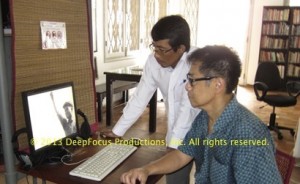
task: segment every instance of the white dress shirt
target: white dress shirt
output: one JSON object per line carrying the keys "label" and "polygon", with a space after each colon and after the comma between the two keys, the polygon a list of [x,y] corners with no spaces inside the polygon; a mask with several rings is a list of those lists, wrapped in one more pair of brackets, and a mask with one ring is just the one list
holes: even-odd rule
{"label": "white dress shirt", "polygon": [[[188,98],[185,88],[186,75],[189,71],[190,65],[187,61],[187,57],[188,53],[185,52],[177,64],[175,68],[169,67],[164,68],[158,63],[153,54],[150,54],[143,69],[143,74],[137,88],[123,110],[123,114],[112,130],[116,135],[123,136],[128,129],[132,126],[144,111],[152,96],[158,88],[161,92],[165,103],[168,120],[168,128],[166,138],[166,143],[168,147],[177,148],[190,128],[193,121],[200,110],[192,107]],[[190,48],[190,52],[195,49]]]}

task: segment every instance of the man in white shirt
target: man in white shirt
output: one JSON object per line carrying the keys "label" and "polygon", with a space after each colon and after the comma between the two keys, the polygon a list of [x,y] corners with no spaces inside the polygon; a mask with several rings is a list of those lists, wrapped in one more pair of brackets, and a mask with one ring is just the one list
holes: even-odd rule
{"label": "man in white shirt", "polygon": [[[195,49],[190,49],[190,30],[187,22],[181,16],[174,15],[161,18],[154,26],[152,29],[151,34],[153,41],[149,47],[154,51],[149,56],[143,69],[143,74],[137,88],[124,109],[122,116],[111,131],[107,131],[102,133],[105,137],[118,137],[123,136],[128,129],[133,125],[143,112],[152,96],[157,89],[161,91],[165,104],[168,117],[168,128],[166,138],[166,142],[169,149],[176,149],[179,145],[178,143],[183,140],[199,110],[192,107],[189,101],[185,87],[185,83],[186,75],[189,71],[190,65],[187,61],[187,55]],[[171,174],[167,175],[167,183],[172,184],[176,183],[181,184],[189,184],[189,176],[192,166],[192,161],[187,166]]]}

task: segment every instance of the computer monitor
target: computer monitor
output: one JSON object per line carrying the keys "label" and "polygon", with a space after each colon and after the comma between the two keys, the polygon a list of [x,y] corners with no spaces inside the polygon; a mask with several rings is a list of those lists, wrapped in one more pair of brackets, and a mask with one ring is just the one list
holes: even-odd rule
{"label": "computer monitor", "polygon": [[23,105],[26,125],[28,133],[28,138],[30,150],[31,154],[43,153],[47,150],[56,149],[60,146],[64,146],[64,144],[67,138],[72,139],[78,135],[78,125],[76,113],[76,108],[74,90],[73,83],[71,82],[48,86],[23,92],[22,93]]}

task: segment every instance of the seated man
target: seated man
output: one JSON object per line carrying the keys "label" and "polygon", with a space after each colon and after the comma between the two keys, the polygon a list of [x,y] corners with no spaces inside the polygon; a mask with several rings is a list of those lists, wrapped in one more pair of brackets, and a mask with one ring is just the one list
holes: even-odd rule
{"label": "seated man", "polygon": [[121,175],[121,182],[126,183],[133,184],[138,180],[143,184],[149,175],[170,173],[175,171],[194,159],[196,164],[195,183],[225,183],[229,184],[236,183],[263,183],[270,184],[281,183],[281,177],[278,171],[275,159],[275,150],[273,141],[267,126],[253,114],[238,102],[233,92],[237,86],[239,77],[241,72],[241,65],[240,60],[236,53],[224,46],[208,46],[201,49],[197,49],[188,57],[191,67],[187,77],[186,89],[192,106],[203,110],[197,116],[194,121],[182,144],[175,150],[169,153],[160,159],[149,164],[141,168],[134,169]]}

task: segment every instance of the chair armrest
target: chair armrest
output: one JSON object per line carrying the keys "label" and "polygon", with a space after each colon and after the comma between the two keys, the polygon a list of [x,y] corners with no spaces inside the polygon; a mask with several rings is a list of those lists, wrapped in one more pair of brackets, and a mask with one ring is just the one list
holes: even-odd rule
{"label": "chair armrest", "polygon": [[298,97],[300,93],[300,82],[298,81],[288,81],[286,85],[286,87],[287,91],[290,96]]}
{"label": "chair armrest", "polygon": [[261,82],[255,82],[254,85],[254,90],[257,100],[262,101],[267,93],[269,89],[268,87],[265,83]]}

